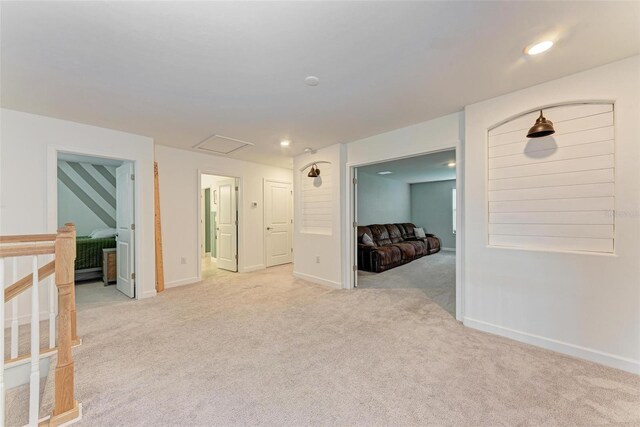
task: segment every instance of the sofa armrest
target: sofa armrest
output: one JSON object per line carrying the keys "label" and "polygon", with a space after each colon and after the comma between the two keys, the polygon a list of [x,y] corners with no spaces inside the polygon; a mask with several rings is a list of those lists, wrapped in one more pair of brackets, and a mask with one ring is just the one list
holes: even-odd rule
{"label": "sofa armrest", "polygon": [[368,271],[372,271],[374,261],[373,260],[374,255],[377,255],[375,251],[375,246],[365,245],[358,242],[358,258],[357,260],[358,264],[358,268]]}

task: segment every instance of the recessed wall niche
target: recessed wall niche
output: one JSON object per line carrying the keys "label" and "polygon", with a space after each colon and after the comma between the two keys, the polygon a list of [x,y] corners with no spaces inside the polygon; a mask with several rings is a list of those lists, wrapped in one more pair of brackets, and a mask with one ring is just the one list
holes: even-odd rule
{"label": "recessed wall niche", "polygon": [[528,249],[614,253],[615,199],[615,178],[614,109],[612,103],[579,103],[544,108],[544,116],[553,122],[556,133],[548,137],[530,139],[526,137],[527,130],[535,121],[539,110],[509,120],[488,131],[487,150],[488,242],[489,246]]}
{"label": "recessed wall niche", "polygon": [[[314,234],[331,235],[333,231],[333,220],[332,216],[333,206],[333,202],[332,163],[324,161],[319,161],[306,166],[300,171],[301,193],[301,233]],[[309,172],[314,164],[320,169],[320,175],[314,178],[308,176]]]}

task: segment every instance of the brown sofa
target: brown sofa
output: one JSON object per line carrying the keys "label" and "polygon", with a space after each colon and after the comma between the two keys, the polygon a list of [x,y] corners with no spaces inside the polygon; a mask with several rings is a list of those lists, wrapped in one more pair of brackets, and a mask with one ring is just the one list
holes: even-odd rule
{"label": "brown sofa", "polygon": [[[415,225],[411,223],[401,223],[397,224],[374,224],[366,226],[358,226],[358,269],[374,272],[382,272],[407,263],[426,255],[434,254],[440,250],[440,240],[432,234],[427,234],[425,238],[416,238],[415,233]],[[363,238],[366,233],[374,243],[369,245],[363,243]]]}

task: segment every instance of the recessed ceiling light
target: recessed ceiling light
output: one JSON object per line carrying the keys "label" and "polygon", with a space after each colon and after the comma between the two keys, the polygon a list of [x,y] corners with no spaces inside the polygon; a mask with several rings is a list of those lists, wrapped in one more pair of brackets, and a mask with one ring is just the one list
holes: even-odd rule
{"label": "recessed ceiling light", "polygon": [[304,80],[305,84],[309,86],[317,86],[319,83],[319,78],[315,76],[307,76]]}
{"label": "recessed ceiling light", "polygon": [[390,171],[382,171],[377,173],[380,175],[385,175],[392,174],[392,172]]}
{"label": "recessed ceiling light", "polygon": [[447,166],[451,168],[456,166],[456,162],[454,161],[452,161],[448,163]]}
{"label": "recessed ceiling light", "polygon": [[280,144],[282,147],[286,147],[290,145],[290,140],[282,140],[281,139]]}
{"label": "recessed ceiling light", "polygon": [[526,49],[526,53],[529,55],[536,55],[544,52],[548,50],[552,47],[554,43],[552,41],[548,40],[547,41],[543,41],[539,43],[537,43],[531,46]]}

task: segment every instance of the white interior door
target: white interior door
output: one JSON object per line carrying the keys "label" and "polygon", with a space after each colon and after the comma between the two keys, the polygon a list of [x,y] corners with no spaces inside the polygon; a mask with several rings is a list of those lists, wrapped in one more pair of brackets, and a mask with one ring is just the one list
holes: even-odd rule
{"label": "white interior door", "polygon": [[217,238],[216,242],[217,246],[217,267],[223,269],[236,272],[237,268],[237,198],[235,178],[231,178],[217,181],[218,199],[218,211]]}
{"label": "white interior door", "polygon": [[206,217],[205,194],[205,190],[201,189],[200,197],[201,205],[200,219],[199,228],[199,233],[201,237],[200,248],[200,257],[204,259],[205,253],[205,239],[206,239],[204,222]]}
{"label": "white interior door", "polygon": [[116,169],[116,221],[118,234],[116,247],[117,255],[117,289],[132,299],[135,295],[135,288],[134,281],[135,277],[134,248],[134,197],[133,162],[125,162]]}
{"label": "white interior door", "polygon": [[281,183],[269,181],[265,181],[264,196],[265,239],[266,255],[266,263],[267,267],[288,263],[292,262],[292,185],[289,183]]}
{"label": "white interior door", "polygon": [[354,288],[358,288],[358,224],[358,189],[357,185],[358,169],[353,167],[353,188],[352,192],[353,208],[353,240],[353,260],[354,258],[353,267],[353,278]]}

